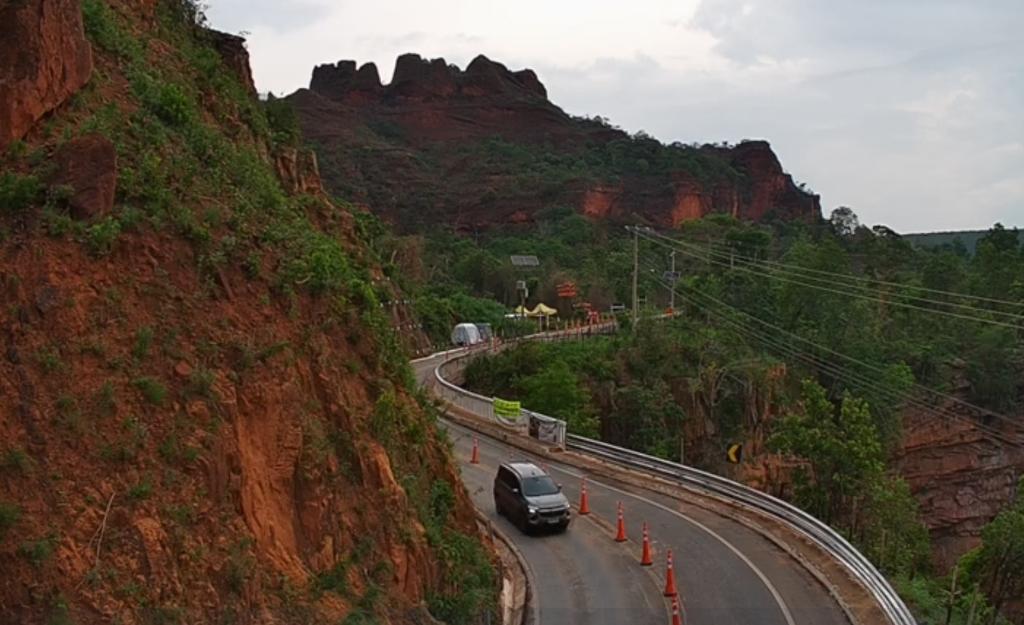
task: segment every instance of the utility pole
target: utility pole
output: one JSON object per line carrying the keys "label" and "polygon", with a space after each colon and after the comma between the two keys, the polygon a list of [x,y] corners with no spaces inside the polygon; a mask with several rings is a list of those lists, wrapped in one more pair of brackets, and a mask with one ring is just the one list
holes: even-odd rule
{"label": "utility pole", "polygon": [[670,254],[671,264],[671,274],[673,277],[673,283],[670,290],[670,301],[669,308],[674,315],[675,309],[675,291],[676,261],[676,251],[673,250]]}
{"label": "utility pole", "polygon": [[633,268],[632,291],[633,325],[635,330],[639,318],[638,301],[638,275],[639,271],[638,254],[638,230],[634,225],[633,230],[634,237],[633,254]]}

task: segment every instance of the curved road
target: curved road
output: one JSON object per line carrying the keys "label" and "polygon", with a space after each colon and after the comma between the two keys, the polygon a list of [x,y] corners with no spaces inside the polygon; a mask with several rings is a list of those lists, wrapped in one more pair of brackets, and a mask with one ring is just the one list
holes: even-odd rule
{"label": "curved road", "polygon": [[[492,518],[520,548],[534,574],[540,625],[647,623],[668,623],[666,604],[661,597],[665,550],[672,549],[686,624],[703,625],[850,625],[841,608],[822,585],[777,546],[742,524],[683,500],[603,479],[587,481],[590,507],[596,519],[576,516],[566,535],[528,537],[494,514],[491,486],[498,463],[513,458],[543,462],[574,504],[578,503],[581,472],[570,465],[534,458],[529,454],[480,435],[481,465],[469,465],[473,433],[459,426],[446,424],[463,472],[463,479],[477,506]],[[648,522],[656,565],[646,569],[638,565],[641,522]],[[624,504],[629,543],[614,543],[610,530],[619,500]],[[415,363],[419,379],[428,381],[437,360]]]}
{"label": "curved road", "polygon": [[545,625],[663,625],[669,621],[666,603],[650,573],[637,565],[628,549],[614,542],[604,527],[596,520],[583,517],[574,518],[569,529],[563,534],[524,535],[506,519],[495,514],[492,492],[493,480],[499,464],[509,459],[509,450],[481,440],[479,465],[468,464],[472,436],[449,425],[449,431],[461,460],[463,480],[476,506],[515,543],[529,564],[536,582],[534,593],[538,623]]}

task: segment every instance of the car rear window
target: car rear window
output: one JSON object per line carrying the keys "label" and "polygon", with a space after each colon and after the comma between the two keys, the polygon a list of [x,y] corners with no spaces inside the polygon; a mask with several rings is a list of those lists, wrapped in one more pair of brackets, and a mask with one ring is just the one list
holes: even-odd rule
{"label": "car rear window", "polygon": [[538,496],[554,494],[558,492],[558,488],[555,482],[548,476],[531,477],[523,478],[523,491],[526,496]]}

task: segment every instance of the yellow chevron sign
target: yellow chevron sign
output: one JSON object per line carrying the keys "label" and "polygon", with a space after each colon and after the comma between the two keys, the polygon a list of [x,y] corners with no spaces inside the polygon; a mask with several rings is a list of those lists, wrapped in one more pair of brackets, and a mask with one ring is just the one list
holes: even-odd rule
{"label": "yellow chevron sign", "polygon": [[742,453],[742,447],[743,447],[741,443],[737,443],[729,446],[727,450],[727,458],[730,463],[737,464],[741,461]]}
{"label": "yellow chevron sign", "polygon": [[509,418],[517,418],[520,416],[521,408],[521,403],[518,401],[512,401],[495,398],[493,400],[494,412],[495,416]]}

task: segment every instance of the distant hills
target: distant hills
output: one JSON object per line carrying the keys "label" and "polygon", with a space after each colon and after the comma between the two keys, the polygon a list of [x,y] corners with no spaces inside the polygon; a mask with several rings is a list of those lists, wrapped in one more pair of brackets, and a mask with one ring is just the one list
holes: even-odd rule
{"label": "distant hills", "polygon": [[[963,231],[957,231],[903,234],[902,237],[917,247],[938,247],[948,244],[954,244],[959,240],[969,253],[973,254],[978,242],[990,231],[986,230],[967,230]],[[1024,244],[1024,231],[1019,231],[1017,236]]]}
{"label": "distant hills", "polygon": [[736,145],[666,145],[644,133],[629,135],[601,118],[572,117],[548,99],[546,89],[532,70],[514,70],[480,55],[463,70],[440,59],[428,60],[412,53],[398,57],[391,84],[383,85],[375,64],[346,61],[314,67],[310,87],[286,97],[296,111],[304,137],[315,147],[325,184],[331,193],[370,208],[403,233],[423,231],[442,225],[463,232],[479,232],[495,226],[538,224],[546,211],[569,208],[596,221],[638,222],[670,228],[715,212],[732,215],[746,221],[821,221],[820,198],[792,179],[766,141],[744,141]]}

